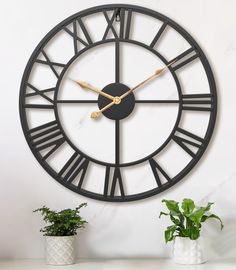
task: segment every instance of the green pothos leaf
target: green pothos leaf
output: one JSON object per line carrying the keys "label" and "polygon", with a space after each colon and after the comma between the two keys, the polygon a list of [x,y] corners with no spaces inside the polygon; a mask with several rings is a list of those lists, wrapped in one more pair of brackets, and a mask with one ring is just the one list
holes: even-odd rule
{"label": "green pothos leaf", "polygon": [[161,211],[159,215],[159,217],[160,219],[162,215],[168,216],[169,214]]}
{"label": "green pothos leaf", "polygon": [[176,215],[180,214],[179,205],[179,203],[173,200],[164,200],[166,199],[162,200],[162,203],[163,201],[166,205],[166,206],[171,213],[172,215]]}
{"label": "green pothos leaf", "polygon": [[189,229],[190,235],[189,236],[191,240],[195,240],[199,238],[200,234],[200,229],[195,227],[191,227],[190,231]]}
{"label": "green pothos leaf", "polygon": [[172,226],[167,227],[167,229],[165,231],[165,239],[166,243],[173,240],[174,238],[174,234],[176,230],[176,226],[174,225]]}
{"label": "green pothos leaf", "polygon": [[192,213],[195,207],[194,201],[191,199],[189,199],[185,198],[184,200],[183,198],[182,206],[181,206],[185,215],[188,215]]}
{"label": "green pothos leaf", "polygon": [[216,215],[212,214],[208,214],[209,209],[210,210],[213,203],[209,202],[206,206],[202,207],[196,207],[194,201],[190,199],[186,198],[182,201],[181,208],[180,210],[179,206],[179,202],[172,200],[161,200],[166,206],[169,211],[169,213],[164,212],[160,212],[159,217],[163,216],[169,216],[173,224],[172,226],[168,226],[165,232],[165,241],[168,242],[173,240],[177,236],[183,237],[187,237],[193,240],[199,239],[200,234],[203,221],[204,223],[207,219],[212,218],[217,219],[220,223],[222,230],[223,228],[223,224],[221,219]]}
{"label": "green pothos leaf", "polygon": [[206,216],[208,215],[204,215],[201,220],[201,222],[205,222],[206,220],[210,218],[214,218],[218,220],[219,221],[221,226],[221,230],[222,230],[224,226],[222,221],[218,216],[214,214],[209,214],[211,215]]}

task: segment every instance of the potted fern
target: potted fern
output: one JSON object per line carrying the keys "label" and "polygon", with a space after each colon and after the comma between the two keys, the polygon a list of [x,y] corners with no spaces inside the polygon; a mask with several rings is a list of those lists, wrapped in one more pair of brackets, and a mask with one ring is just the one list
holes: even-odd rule
{"label": "potted fern", "polygon": [[182,264],[200,264],[206,261],[204,250],[203,242],[200,238],[200,234],[202,225],[207,219],[214,218],[220,222],[221,230],[223,229],[223,224],[220,218],[216,214],[209,213],[211,206],[215,203],[209,203],[205,206],[201,207],[196,206],[193,200],[185,198],[182,202],[180,209],[179,202],[172,200],[161,200],[165,204],[169,212],[160,212],[159,217],[163,216],[168,216],[173,224],[173,225],[167,227],[164,234],[166,243],[173,241],[173,258],[175,263]]}
{"label": "potted fern", "polygon": [[41,208],[35,210],[32,212],[38,212],[42,215],[43,219],[48,225],[39,230],[43,233],[46,239],[46,263],[53,265],[64,265],[71,264],[75,263],[75,236],[79,228],[84,228],[87,221],[83,220],[79,214],[82,207],[87,205],[84,203],[73,209],[66,209],[59,211],[55,211],[45,206]]}

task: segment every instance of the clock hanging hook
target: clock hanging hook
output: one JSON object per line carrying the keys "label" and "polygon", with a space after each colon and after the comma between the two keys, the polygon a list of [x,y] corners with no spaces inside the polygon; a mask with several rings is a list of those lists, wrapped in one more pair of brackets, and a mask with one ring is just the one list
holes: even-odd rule
{"label": "clock hanging hook", "polygon": [[116,13],[115,20],[116,22],[120,22],[120,18],[121,8],[119,8]]}

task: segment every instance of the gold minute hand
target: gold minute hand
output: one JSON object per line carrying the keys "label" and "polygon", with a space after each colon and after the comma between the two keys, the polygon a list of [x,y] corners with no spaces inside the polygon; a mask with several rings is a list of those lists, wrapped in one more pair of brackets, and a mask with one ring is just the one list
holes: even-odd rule
{"label": "gold minute hand", "polygon": [[168,65],[163,68],[156,70],[155,73],[140,83],[131,89],[127,91],[127,92],[120,96],[120,99],[122,99],[128,95],[132,92],[136,90],[155,78],[156,78],[163,74],[164,71],[171,65],[176,61],[172,61],[172,62],[168,64]]}
{"label": "gold minute hand", "polygon": [[[176,60],[174,60],[166,66],[164,68],[156,70],[155,73],[140,83],[136,85],[136,86],[129,90],[118,98],[120,98],[120,101],[132,92],[141,87],[150,81],[157,77],[158,77],[163,74],[164,71],[170,66],[176,62]],[[101,114],[101,113],[109,108],[115,104],[119,104],[120,103],[115,103],[113,99],[113,102],[110,103],[101,109],[100,111],[94,112],[91,114],[91,118],[98,118]]]}
{"label": "gold minute hand", "polygon": [[114,96],[111,95],[104,92],[85,82],[80,81],[76,80],[72,80],[76,83],[82,87],[82,88],[91,90],[109,99],[113,101],[114,100]]}

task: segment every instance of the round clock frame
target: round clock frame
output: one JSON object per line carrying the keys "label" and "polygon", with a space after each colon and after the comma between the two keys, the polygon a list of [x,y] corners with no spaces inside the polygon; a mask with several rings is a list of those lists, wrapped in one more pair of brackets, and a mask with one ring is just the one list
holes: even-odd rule
{"label": "round clock frame", "polygon": [[[56,180],[63,185],[75,192],[88,197],[99,200],[121,202],[142,199],[155,195],[169,188],[185,177],[201,158],[211,138],[215,125],[217,110],[217,98],[216,87],[212,71],[208,61],[205,55],[195,40],[178,24],[167,17],[155,11],[145,8],[137,6],[122,4],[114,4],[95,7],[76,13],[60,23],[47,34],[38,45],[32,54],[25,69],[21,84],[19,104],[21,122],[23,131],[29,146],[34,155],[43,168]],[[127,163],[120,163],[119,158],[119,121],[129,115],[132,111],[135,104],[135,98],[133,94],[128,96],[126,103],[124,102],[120,110],[115,106],[103,113],[107,117],[115,121],[116,131],[116,155],[114,163],[109,163],[92,158],[77,148],[69,139],[64,131],[59,118],[57,106],[57,98],[59,86],[69,66],[82,54],[93,47],[110,42],[114,42],[118,47],[120,42],[128,42],[142,47],[150,51],[162,60],[165,65],[170,65],[168,68],[174,78],[178,91],[179,99],[178,103],[179,107],[178,113],[174,127],[171,133],[164,143],[151,154],[138,160]],[[87,39],[85,48],[79,51],[75,51],[75,55],[64,65],[60,66],[64,68],[59,75],[53,66],[61,64],[51,62],[44,50],[45,45],[60,31],[75,20],[82,22],[81,18],[98,12],[102,12],[107,20],[108,26],[105,32],[112,31],[114,35],[114,39],[106,38],[107,33],[104,34],[105,38],[100,41],[93,43],[89,36],[87,31],[82,23],[80,25]],[[31,129],[29,127],[26,112],[27,108],[37,108],[42,109],[42,105],[27,105],[26,100],[27,96],[26,89],[29,85],[28,80],[35,62],[39,62],[49,65],[51,69],[57,77],[57,81],[53,103],[50,107],[54,109],[56,121]],[[189,63],[196,58],[199,58],[205,70],[209,84],[210,94],[196,95],[186,95],[182,94],[180,83],[176,74],[176,70]],[[120,171],[122,167],[126,167],[133,166],[147,161],[149,162],[157,183],[157,187],[150,190],[136,194],[126,195]],[[168,175],[154,159],[153,157],[166,147],[170,140],[173,140],[187,152],[193,158],[182,171],[180,171],[172,180]],[[150,45],[134,40],[129,39],[129,35],[132,12],[144,14],[159,20],[163,23]],[[189,50],[169,61],[154,48],[154,46],[167,26],[171,27],[181,35],[192,46]],[[183,110],[205,111],[209,111],[210,114],[208,127],[204,139],[178,127]],[[106,167],[104,186],[104,192],[100,194],[83,189],[83,180],[90,161],[102,165]],[[47,158],[59,148],[65,141],[76,151],[58,174],[47,162]],[[116,94],[120,85],[123,90],[122,94],[130,88],[119,83],[119,67],[116,70],[116,82],[103,88],[104,93]],[[62,134],[62,138],[48,144],[49,140],[55,138],[49,134],[46,140],[41,135],[47,135],[47,129]],[[112,26],[113,21],[118,18],[121,24],[125,24],[124,16],[127,12],[126,25],[117,32]],[[99,94],[97,102],[100,109],[111,102]],[[39,152],[47,145],[54,146],[48,155],[44,156]],[[73,180],[77,174],[82,172],[78,186],[72,184]],[[186,143],[198,148],[195,155],[186,145]],[[161,173],[168,181],[164,184],[161,183],[159,175]],[[183,139],[175,135],[177,131],[190,139]],[[37,58],[41,52],[47,61],[38,60]],[[45,98],[44,94],[40,93],[38,89],[31,87],[36,93]],[[178,62],[186,57],[190,52],[195,54],[179,63]],[[112,19],[108,18],[107,14],[108,10],[113,12]],[[116,195],[115,190],[118,185],[120,190],[120,195]],[[110,173],[111,169],[115,170],[111,181],[110,179]],[[177,64],[169,64],[174,60]],[[111,190],[107,190],[110,182]],[[204,107],[205,103],[211,107]],[[63,176],[67,172],[67,177]],[[71,165],[73,161],[75,165]],[[41,141],[43,145],[38,142]]]}

